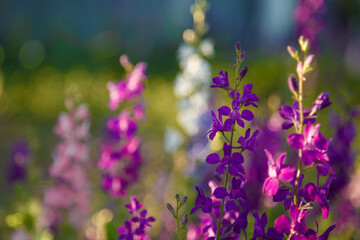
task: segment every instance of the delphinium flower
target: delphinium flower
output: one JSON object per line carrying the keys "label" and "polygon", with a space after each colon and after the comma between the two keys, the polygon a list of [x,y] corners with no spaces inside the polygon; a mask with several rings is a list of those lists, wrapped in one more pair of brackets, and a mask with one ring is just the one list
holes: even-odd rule
{"label": "delphinium flower", "polygon": [[317,37],[324,27],[322,16],[326,9],[325,0],[299,0],[295,10],[295,18],[298,28],[298,36],[303,36],[309,39],[312,47],[316,49],[318,45],[317,42]]}
{"label": "delphinium flower", "polygon": [[9,183],[13,183],[19,181],[25,181],[27,177],[27,165],[31,154],[31,150],[28,142],[24,141],[18,141],[12,145],[11,158],[7,173],[9,175],[7,176]]}
{"label": "delphinium flower", "polygon": [[109,119],[106,126],[106,136],[101,147],[101,154],[98,162],[98,166],[102,171],[103,175],[102,180],[102,186],[112,197],[123,197],[126,193],[128,187],[137,181],[142,159],[140,151],[141,138],[137,136],[138,126],[138,122],[145,119],[145,107],[142,101],[143,91],[145,86],[143,82],[147,79],[146,68],[146,63],[141,62],[134,66],[129,62],[128,57],[124,55],[120,57],[120,62],[127,72],[126,79],[116,82],[109,82],[107,86],[110,94],[109,107],[111,110],[115,110],[122,104],[121,112],[116,116]]}
{"label": "delphinium flower", "polygon": [[41,222],[44,227],[55,230],[62,220],[63,212],[66,212],[70,223],[74,225],[77,229],[81,230],[84,226],[85,221],[90,209],[90,187],[86,173],[86,167],[89,163],[88,144],[89,136],[89,112],[86,105],[75,106],[71,98],[66,98],[66,106],[68,111],[60,114],[57,123],[54,129],[55,134],[59,136],[61,140],[57,145],[52,155],[53,161],[49,169],[50,176],[53,178],[53,186],[49,187],[45,189]]}
{"label": "delphinium flower", "polygon": [[[284,163],[286,153],[283,153],[275,162],[270,152],[266,152],[268,160],[268,176],[264,183],[263,188],[264,192],[273,197],[273,201],[278,202],[283,202],[284,209],[289,211],[290,218],[283,214],[275,220],[274,229],[281,234],[288,239],[294,240],[301,239],[328,239],[330,233],[335,227],[335,225],[330,226],[321,236],[315,231],[306,226],[306,217],[316,203],[321,206],[323,218],[327,219],[329,212],[328,196],[330,185],[335,178],[335,172],[331,167],[327,152],[331,139],[327,139],[320,131],[320,124],[315,124],[317,113],[330,104],[328,93],[321,93],[314,103],[311,108],[307,109],[303,107],[303,84],[305,80],[305,74],[312,70],[311,65],[314,59],[314,55],[307,55],[309,47],[309,40],[303,37],[299,37],[299,42],[301,50],[300,55],[294,48],[289,46],[288,50],[290,54],[297,62],[297,82],[295,77],[290,76],[288,80],[289,87],[296,101],[290,106],[285,105],[280,107],[280,116],[286,120],[283,125],[283,129],[290,129],[294,127],[295,133],[288,134],[287,141],[292,149],[297,150],[298,156],[297,163],[297,167]],[[317,183],[309,182],[305,184],[305,171],[316,167],[317,172]],[[320,177],[327,177],[325,184],[321,185]]]}
{"label": "delphinium flower", "polygon": [[360,196],[355,193],[357,187],[358,173],[354,172],[356,154],[353,148],[353,143],[355,139],[357,130],[354,120],[359,116],[359,109],[355,108],[347,111],[346,118],[342,119],[338,114],[333,113],[330,117],[330,124],[335,129],[334,134],[334,140],[330,143],[328,152],[330,161],[336,173],[336,178],[330,187],[330,198],[336,201],[334,205],[335,209],[335,219],[337,227],[337,231],[341,231],[345,228],[352,227],[357,230],[360,226],[360,214],[356,209],[360,204]]}
{"label": "delphinium flower", "polygon": [[176,141],[169,141],[172,135],[183,135],[182,138],[188,142],[187,149],[188,165],[185,171],[190,174],[194,172],[196,161],[206,156],[208,152],[208,139],[203,137],[203,134],[211,123],[209,116],[209,112],[211,101],[211,94],[209,89],[212,70],[210,64],[207,59],[213,55],[213,42],[208,39],[202,39],[207,30],[207,26],[205,22],[205,17],[198,16],[204,16],[208,6],[205,0],[195,0],[195,3],[191,6],[194,23],[193,29],[186,29],[183,35],[184,43],[181,44],[178,50],[178,55],[180,70],[176,77],[174,84],[174,93],[177,99],[177,104],[178,112],[176,118],[181,130],[174,128],[167,128],[165,136],[170,137],[165,140],[165,148],[169,153],[173,153],[181,146],[182,142],[178,141],[171,147],[168,146]]}
{"label": "delphinium flower", "polygon": [[[241,94],[239,88],[247,72],[247,67],[242,68],[239,73],[240,65],[244,58],[245,54],[241,49],[239,43],[236,43],[237,60],[235,66],[235,80],[231,88],[227,72],[221,71],[218,77],[213,78],[214,86],[224,91],[231,101],[231,108],[228,106],[221,106],[216,113],[212,110],[212,127],[208,132],[210,140],[214,139],[216,134],[221,134],[224,138],[223,152],[222,157],[217,153],[211,153],[206,158],[207,164],[217,165],[216,170],[216,175],[221,179],[222,183],[210,182],[211,191],[211,195],[207,196],[202,188],[196,187],[197,195],[194,208],[189,212],[192,214],[201,210],[201,215],[206,215],[207,217],[202,217],[201,229],[202,235],[199,239],[238,239],[242,232],[246,235],[245,230],[247,226],[247,216],[249,212],[245,205],[246,195],[244,188],[245,178],[245,173],[243,165],[244,161],[243,152],[246,150],[253,151],[255,146],[255,142],[258,132],[245,129],[245,122],[253,120],[254,116],[249,107],[257,107],[258,97],[252,91],[253,84],[244,84],[242,93]],[[234,132],[240,129],[244,129],[244,135],[236,140]],[[194,233],[194,229],[189,229],[189,232]]]}
{"label": "delphinium flower", "polygon": [[151,223],[155,221],[155,218],[147,216],[147,210],[143,209],[143,204],[139,202],[136,196],[132,196],[130,199],[130,204],[125,205],[128,209],[128,213],[132,216],[130,220],[126,220],[123,225],[118,228],[119,238],[117,239],[136,240],[149,240],[151,239],[148,232],[151,227]]}

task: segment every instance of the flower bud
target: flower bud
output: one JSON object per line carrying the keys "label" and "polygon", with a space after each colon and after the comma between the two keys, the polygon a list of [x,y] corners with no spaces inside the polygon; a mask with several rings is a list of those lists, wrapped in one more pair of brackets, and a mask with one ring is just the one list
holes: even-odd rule
{"label": "flower bud", "polygon": [[175,197],[178,202],[180,199],[179,193],[178,195],[177,193]]}
{"label": "flower bud", "polygon": [[306,59],[304,63],[304,66],[309,67],[313,62],[315,57],[312,53],[311,55],[309,55]]}
{"label": "flower bud", "polygon": [[312,115],[318,111],[319,111],[326,107],[330,105],[331,103],[329,99],[329,94],[328,92],[324,92],[320,94],[315,101],[311,109],[311,111],[310,115]]}
{"label": "flower bud", "polygon": [[187,214],[183,216],[180,222],[181,225],[184,226],[187,224],[188,220]]}
{"label": "flower bud", "polygon": [[244,78],[247,72],[247,66],[246,66],[241,70],[239,75],[241,79]]}
{"label": "flower bud", "polygon": [[296,93],[298,90],[298,86],[296,78],[292,75],[291,74],[288,78],[288,85],[291,92]]}
{"label": "flower bud", "polygon": [[299,61],[299,58],[297,50],[293,47],[291,46],[287,46],[288,53],[289,53],[292,58],[298,61]]}
{"label": "flower bud", "polygon": [[179,208],[181,208],[183,204],[187,201],[187,196],[186,196],[180,201]]}
{"label": "flower bud", "polygon": [[167,208],[168,210],[174,218],[176,218],[175,214],[175,210],[174,209],[170,203],[167,203]]}
{"label": "flower bud", "polygon": [[303,65],[301,61],[300,60],[297,64],[297,68],[296,69],[298,73],[303,73]]}
{"label": "flower bud", "polygon": [[300,36],[298,41],[301,49],[303,53],[304,52],[307,52],[309,48],[309,39],[304,38],[304,36]]}
{"label": "flower bud", "polygon": [[245,57],[245,52],[243,51],[241,51],[240,60],[242,61]]}
{"label": "flower bud", "polygon": [[235,49],[238,53],[241,49],[241,46],[239,42],[236,42],[235,47]]}

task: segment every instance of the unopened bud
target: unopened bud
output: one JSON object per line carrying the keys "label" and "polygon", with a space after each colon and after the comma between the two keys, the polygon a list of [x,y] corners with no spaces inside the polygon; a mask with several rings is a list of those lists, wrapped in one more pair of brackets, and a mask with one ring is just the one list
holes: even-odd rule
{"label": "unopened bud", "polygon": [[240,60],[242,61],[245,57],[245,52],[243,51],[241,51]]}
{"label": "unopened bud", "polygon": [[241,79],[244,78],[247,72],[247,66],[246,66],[241,70],[239,75]]}
{"label": "unopened bud", "polygon": [[235,47],[235,49],[237,52],[241,50],[241,46],[239,42],[236,42]]}
{"label": "unopened bud", "polygon": [[167,203],[167,208],[168,210],[174,218],[176,218],[175,214],[175,210],[174,209],[170,203]]}
{"label": "unopened bud", "polygon": [[304,52],[307,52],[309,48],[309,39],[304,38],[304,36],[300,36],[298,41],[301,49],[303,53]]}
{"label": "unopened bud", "polygon": [[289,53],[292,58],[298,61],[299,61],[299,58],[297,50],[293,47],[291,46],[287,46],[288,53]]}
{"label": "unopened bud", "polygon": [[313,63],[315,57],[312,53],[311,55],[309,55],[306,59],[304,63],[304,65],[308,67],[309,66]]}
{"label": "unopened bud", "polygon": [[179,208],[181,208],[183,204],[187,201],[187,196],[186,196],[180,201]]}
{"label": "unopened bud", "polygon": [[188,220],[187,214],[183,216],[180,222],[181,225],[184,226],[187,224]]}
{"label": "unopened bud", "polygon": [[297,64],[297,68],[296,69],[298,73],[302,73],[303,71],[303,66],[301,61],[300,60]]}
{"label": "unopened bud", "polygon": [[180,199],[179,193],[178,195],[177,193],[175,197],[178,202]]}
{"label": "unopened bud", "polygon": [[296,93],[298,90],[298,86],[296,78],[292,75],[291,74],[288,78],[288,85],[291,92]]}

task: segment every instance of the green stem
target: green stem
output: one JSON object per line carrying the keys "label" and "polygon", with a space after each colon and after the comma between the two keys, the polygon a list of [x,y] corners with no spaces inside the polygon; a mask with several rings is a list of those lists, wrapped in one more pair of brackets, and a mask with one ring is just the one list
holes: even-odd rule
{"label": "green stem", "polygon": [[[304,78],[303,74],[303,70],[299,71],[298,72],[298,78],[299,86],[298,99],[300,115],[300,125],[298,129],[298,133],[302,135],[303,129],[304,120],[303,109],[303,78]],[[298,154],[299,159],[298,160],[298,164],[296,178],[294,194],[294,204],[297,205],[298,197],[298,186],[302,168],[302,159],[301,161],[302,155],[302,149],[299,149]],[[304,51],[303,53],[302,51],[300,60],[302,64],[302,67],[304,64]]]}
{"label": "green stem", "polygon": [[181,232],[180,230],[179,223],[178,208],[179,210],[178,206],[178,202],[179,203],[177,199],[176,212],[176,219],[177,229],[178,239],[181,240],[182,240]]}

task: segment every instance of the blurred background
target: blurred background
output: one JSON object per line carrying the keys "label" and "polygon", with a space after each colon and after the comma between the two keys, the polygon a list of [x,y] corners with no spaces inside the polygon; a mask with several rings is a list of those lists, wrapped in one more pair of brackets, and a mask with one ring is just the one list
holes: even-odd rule
{"label": "blurred background", "polygon": [[[117,228],[126,218],[125,204],[129,202],[128,196],[137,194],[141,202],[145,202],[150,214],[157,219],[151,234],[154,239],[172,239],[167,234],[163,222],[172,221],[163,211],[167,202],[172,202],[176,193],[188,196],[187,210],[192,208],[195,196],[194,185],[211,177],[212,168],[202,171],[185,171],[189,163],[187,142],[191,137],[183,130],[179,130],[185,138],[180,147],[172,151],[164,151],[164,135],[168,127],[181,128],[177,115],[179,99],[173,89],[177,74],[182,71],[178,49],[182,44],[197,45],[201,39],[208,39],[211,43],[212,54],[205,56],[210,66],[211,75],[208,82],[222,70],[226,70],[233,77],[234,45],[237,40],[246,53],[245,63],[248,67],[247,82],[254,84],[253,92],[260,97],[259,111],[255,111],[258,127],[264,126],[282,104],[291,104],[292,100],[287,85],[288,74],[295,74],[295,64],[286,51],[287,44],[297,47],[297,38],[302,34],[311,40],[311,50],[316,56],[314,70],[305,82],[306,102],[308,107],[321,92],[328,91],[333,104],[319,114],[322,132],[328,137],[345,136],[349,141],[345,147],[352,154],[344,172],[348,177],[342,187],[358,177],[356,169],[360,162],[356,155],[360,146],[360,140],[356,130],[360,124],[357,107],[360,101],[360,2],[356,0],[303,0],[209,1],[198,9],[192,0],[76,1],[49,1],[1,0],[0,7],[0,156],[0,239],[9,239],[14,231],[21,229],[33,236],[37,231],[37,219],[40,213],[44,187],[52,184],[48,171],[52,161],[52,154],[59,139],[53,132],[59,113],[65,110],[64,100],[68,89],[79,94],[79,103],[87,103],[90,113],[90,160],[87,170],[92,191],[91,198],[91,209],[87,223],[88,231],[75,237],[71,224],[64,222],[56,234],[48,233],[37,235],[36,239],[117,239]],[[145,96],[147,120],[141,124],[139,134],[143,139],[144,162],[139,181],[130,187],[128,195],[123,198],[110,198],[101,188],[101,172],[97,169],[102,135],[108,118],[119,113],[108,108],[109,94],[106,86],[107,82],[122,80],[126,73],[119,63],[119,56],[126,53],[133,63],[146,61],[149,79],[146,85]],[[355,187],[350,201],[354,207],[349,210],[353,224],[345,224],[333,239],[359,239],[360,218],[357,213],[360,202],[360,189]],[[10,176],[14,149],[20,142],[26,146],[26,162],[24,166],[24,177],[14,182]],[[213,91],[214,97],[210,100],[212,106],[218,107],[224,98]],[[270,223],[278,216],[281,210],[281,206],[271,210]],[[337,215],[331,215],[322,228],[337,220]],[[103,232],[91,238],[91,230]],[[99,220],[103,222],[101,231],[96,227]],[[196,23],[203,23],[202,30],[196,29]],[[261,206],[274,206],[264,200]],[[204,159],[199,159],[194,165],[201,165]],[[191,40],[193,32],[199,41]]]}

